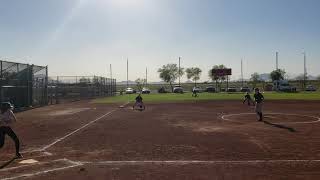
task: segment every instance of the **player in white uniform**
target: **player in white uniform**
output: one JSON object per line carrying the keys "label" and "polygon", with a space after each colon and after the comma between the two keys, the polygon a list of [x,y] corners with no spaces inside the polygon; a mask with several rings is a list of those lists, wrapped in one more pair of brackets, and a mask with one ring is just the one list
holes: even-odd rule
{"label": "player in white uniform", "polygon": [[22,156],[20,153],[20,143],[19,139],[15,133],[12,129],[12,124],[16,122],[17,120],[12,110],[13,108],[14,107],[10,104],[12,103],[2,103],[0,109],[1,107],[0,124],[0,147],[1,149],[4,145],[5,141],[5,135],[7,135],[15,142],[16,154],[16,158],[22,158]]}

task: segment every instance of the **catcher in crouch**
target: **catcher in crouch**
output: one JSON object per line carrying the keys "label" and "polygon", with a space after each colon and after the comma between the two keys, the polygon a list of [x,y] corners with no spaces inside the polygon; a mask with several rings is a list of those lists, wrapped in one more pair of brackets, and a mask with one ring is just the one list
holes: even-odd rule
{"label": "catcher in crouch", "polygon": [[133,107],[134,110],[136,106],[137,107],[138,107],[142,110],[143,109],[144,111],[145,107],[143,101],[143,99],[140,93],[135,99],[136,101]]}

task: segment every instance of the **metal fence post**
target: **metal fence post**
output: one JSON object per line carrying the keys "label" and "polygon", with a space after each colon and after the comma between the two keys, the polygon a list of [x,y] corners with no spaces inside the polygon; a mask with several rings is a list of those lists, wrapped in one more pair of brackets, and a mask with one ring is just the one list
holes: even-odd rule
{"label": "metal fence post", "polygon": [[116,79],[114,79],[115,83],[113,84],[115,84],[114,89],[114,95],[116,95],[117,87],[117,83]]}
{"label": "metal fence post", "polygon": [[29,107],[30,105],[33,106],[33,97],[34,99],[33,95],[34,97],[33,92],[34,92],[33,87],[34,83],[33,85],[34,81],[33,83],[34,78],[34,74],[33,69],[34,69],[34,65],[32,64],[30,69],[29,80],[29,85],[27,86],[31,86],[29,88],[30,92],[28,93],[30,93],[29,102],[30,100],[29,104],[30,102]]}
{"label": "metal fence post", "polygon": [[59,89],[58,91],[59,85],[59,76],[57,76],[55,90],[55,91],[56,104],[59,104]]}
{"label": "metal fence post", "polygon": [[45,101],[43,105],[48,105],[49,101],[48,100],[48,66],[46,66],[46,70],[45,81],[45,86],[44,84],[45,88],[44,86],[45,90],[45,98],[44,96],[45,100]]}
{"label": "metal fence post", "polygon": [[0,101],[3,101],[3,94],[2,89],[3,75],[3,63],[2,65],[3,61],[1,60],[0,59],[0,64],[1,68],[0,66],[1,70],[1,74],[0,75],[1,75],[0,79],[1,77],[0,84]]}
{"label": "metal fence post", "polygon": [[30,88],[29,90],[30,86],[30,77],[29,79],[31,71],[30,70],[30,66],[28,63],[27,68],[27,105],[30,106],[31,106],[30,99],[31,98],[30,95]]}

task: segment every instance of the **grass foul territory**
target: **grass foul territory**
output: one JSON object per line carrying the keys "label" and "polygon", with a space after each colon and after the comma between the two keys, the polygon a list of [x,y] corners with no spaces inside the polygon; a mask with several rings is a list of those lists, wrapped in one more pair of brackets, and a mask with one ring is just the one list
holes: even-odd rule
{"label": "grass foul territory", "polygon": [[[216,100],[242,100],[244,96],[244,93],[200,93],[198,98],[192,97],[191,93],[178,94],[169,93],[165,94],[154,94],[142,95],[145,102],[153,102],[157,103],[166,102],[176,102],[193,101]],[[267,101],[268,100],[320,100],[320,92],[312,93],[267,93],[263,93]],[[117,96],[98,99],[94,100],[94,103],[121,103],[134,101],[137,94],[132,94],[130,95],[121,95]],[[253,98],[253,94],[252,95]]]}

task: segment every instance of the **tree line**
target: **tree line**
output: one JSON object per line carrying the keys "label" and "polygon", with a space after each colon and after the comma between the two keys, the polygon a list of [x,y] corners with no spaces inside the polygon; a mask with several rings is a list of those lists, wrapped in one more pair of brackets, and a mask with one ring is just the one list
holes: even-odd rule
{"label": "tree line", "polygon": [[[200,77],[202,73],[202,70],[198,67],[183,68],[179,68],[177,64],[167,64],[159,68],[158,71],[160,79],[169,84],[171,88],[172,92],[176,81],[179,77],[181,77],[186,74],[186,76],[188,80],[192,80],[194,83],[196,87],[197,85],[197,81],[200,80]],[[227,80],[227,76],[218,76],[211,73],[215,69],[227,69],[226,65],[220,64],[222,65],[215,65],[209,70],[208,75],[212,82],[215,82],[216,88],[222,89],[221,88],[221,86],[223,82]],[[283,80],[285,79],[286,71],[283,69],[279,69],[272,71],[270,74],[270,79],[273,81],[279,80]],[[263,82],[263,81],[260,77],[260,75],[256,72],[252,74],[251,75],[250,81],[253,87],[256,87],[257,84]],[[140,78],[136,80],[136,82],[139,90],[143,88],[142,87],[146,82],[146,80]],[[302,77],[297,77],[297,80],[300,80],[307,79],[306,75],[302,75]],[[320,76],[319,75],[318,80],[320,80]]]}

